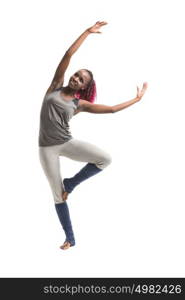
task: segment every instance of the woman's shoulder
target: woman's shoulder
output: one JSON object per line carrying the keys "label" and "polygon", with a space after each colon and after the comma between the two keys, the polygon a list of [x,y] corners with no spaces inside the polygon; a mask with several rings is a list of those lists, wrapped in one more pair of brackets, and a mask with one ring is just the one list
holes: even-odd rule
{"label": "woman's shoulder", "polygon": [[44,96],[43,100],[45,100],[52,97],[57,93],[59,93],[57,92],[61,89],[58,88],[56,89],[54,89],[46,92],[46,94]]}
{"label": "woman's shoulder", "polygon": [[76,106],[79,107],[79,99],[78,98],[74,98],[73,101]]}
{"label": "woman's shoulder", "polygon": [[79,99],[79,107],[83,108],[89,106],[93,105],[92,104],[92,103],[88,101],[83,99]]}

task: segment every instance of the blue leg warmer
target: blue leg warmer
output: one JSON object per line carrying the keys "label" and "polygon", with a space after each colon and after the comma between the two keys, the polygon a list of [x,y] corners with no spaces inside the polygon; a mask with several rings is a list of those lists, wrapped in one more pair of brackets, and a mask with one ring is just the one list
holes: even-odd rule
{"label": "blue leg warmer", "polygon": [[65,178],[63,181],[65,191],[69,192],[68,193],[72,192],[73,189],[79,184],[90,177],[98,173],[104,169],[102,169],[98,168],[95,164],[91,163],[89,163],[84,166],[74,177],[70,178]]}
{"label": "blue leg warmer", "polygon": [[61,224],[64,230],[66,237],[66,241],[70,242],[71,246],[74,246],[75,244],[75,240],[73,231],[71,222],[70,217],[68,206],[66,202],[62,202],[64,203],[59,203],[55,204],[55,207]]}

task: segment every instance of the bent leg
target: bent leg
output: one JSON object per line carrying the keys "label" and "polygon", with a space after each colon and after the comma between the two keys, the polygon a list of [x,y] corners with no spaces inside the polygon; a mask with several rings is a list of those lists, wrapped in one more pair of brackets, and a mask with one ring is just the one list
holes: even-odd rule
{"label": "bent leg", "polygon": [[76,139],[73,138],[64,144],[62,150],[62,155],[63,155],[73,160],[95,164],[98,168],[103,169],[108,166],[111,162],[112,160],[110,155],[99,147],[91,143],[83,141]]}
{"label": "bent leg", "polygon": [[67,193],[71,193],[74,188],[83,181],[93,176],[101,171],[111,163],[111,158],[109,154],[100,148],[90,143],[82,141],[75,139],[71,139],[71,140],[66,143],[65,142],[65,147],[63,149],[62,154],[67,157],[71,159],[84,162],[88,162],[76,175],[71,178],[65,178],[63,182],[65,190]]}

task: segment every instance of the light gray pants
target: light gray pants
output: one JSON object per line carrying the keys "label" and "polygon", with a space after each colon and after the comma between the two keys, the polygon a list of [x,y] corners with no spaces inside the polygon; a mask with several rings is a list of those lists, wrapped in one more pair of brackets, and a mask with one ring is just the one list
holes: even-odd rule
{"label": "light gray pants", "polygon": [[68,141],[62,144],[50,146],[39,146],[39,158],[45,174],[49,182],[52,192],[55,203],[59,203],[64,202],[62,198],[62,194],[64,189],[62,177],[60,173],[60,163],[59,156],[64,156],[73,160],[90,163],[94,163],[98,168],[103,169],[108,166],[111,162],[111,156],[106,152],[100,148],[88,142],[86,142],[73,138]]}

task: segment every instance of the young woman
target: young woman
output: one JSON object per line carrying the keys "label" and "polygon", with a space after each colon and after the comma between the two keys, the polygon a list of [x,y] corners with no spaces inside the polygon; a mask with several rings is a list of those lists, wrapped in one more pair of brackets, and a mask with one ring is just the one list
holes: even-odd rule
{"label": "young woman", "polygon": [[[56,211],[66,236],[65,242],[60,248],[65,250],[75,245],[75,240],[70,217],[68,206],[66,201],[68,194],[72,192],[75,187],[88,178],[100,172],[111,163],[111,158],[109,154],[100,148],[90,143],[73,138],[70,132],[69,123],[72,116],[80,112],[99,113],[114,113],[123,109],[141,100],[147,87],[147,83],[144,83],[141,91],[137,86],[137,94],[135,98],[126,102],[111,106],[99,104],[94,104],[96,93],[96,85],[91,71],[86,69],[80,69],[71,76],[67,86],[63,87],[65,72],[72,56],[77,50],[85,39],[91,34],[96,33],[100,33],[100,28],[108,23],[99,21],[94,25],[86,29],[66,52],[57,68],[52,81],[44,97],[41,109],[40,116],[39,147],[39,153],[40,161],[51,188],[55,205]],[[87,162],[87,164],[76,174],[72,177],[63,179],[60,173],[60,164],[59,157],[64,156],[76,161]]]}

